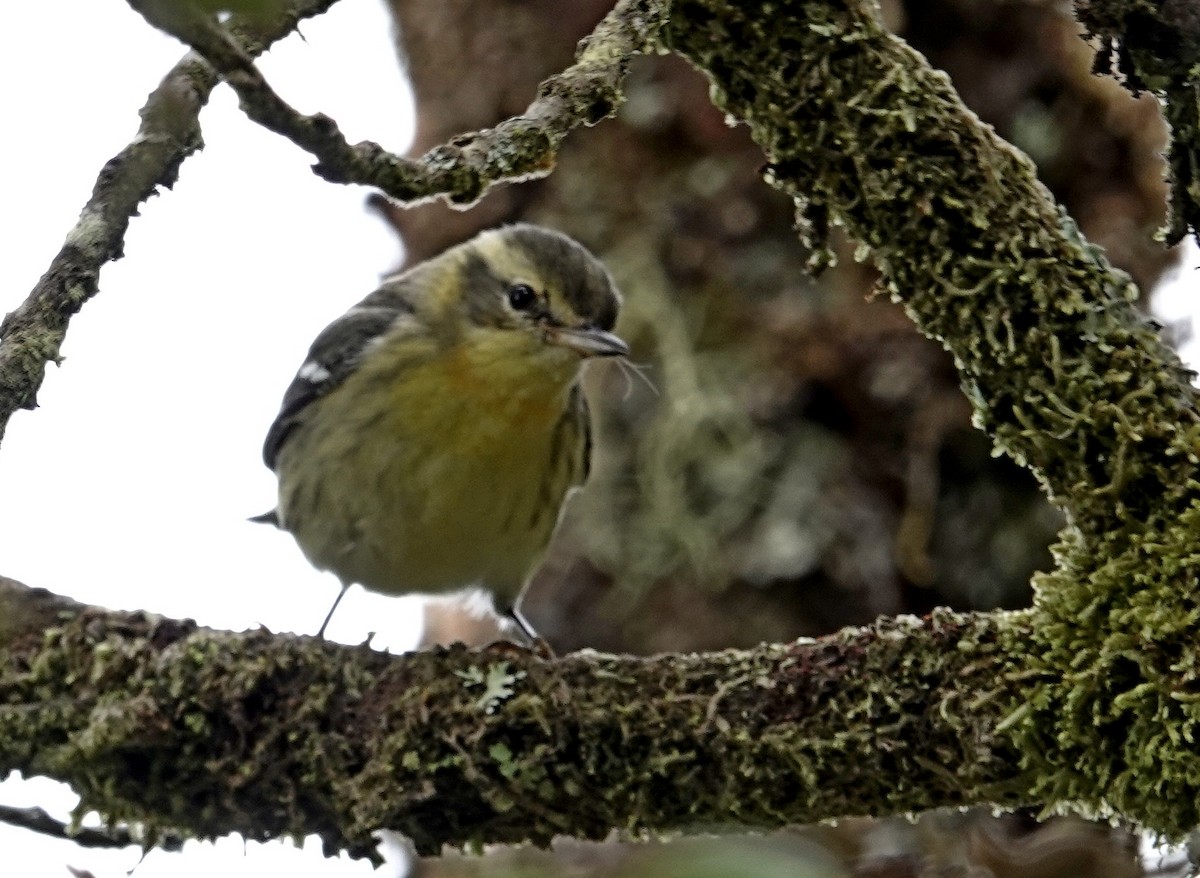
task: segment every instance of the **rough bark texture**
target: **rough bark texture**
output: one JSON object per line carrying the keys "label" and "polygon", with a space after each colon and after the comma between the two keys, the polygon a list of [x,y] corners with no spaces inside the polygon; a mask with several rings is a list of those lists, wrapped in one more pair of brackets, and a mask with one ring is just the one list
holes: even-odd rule
{"label": "rough bark texture", "polygon": [[[1028,160],[969,119],[942,74],[927,69],[905,44],[884,31],[869,9],[832,3],[788,3],[790,17],[765,22],[761,7],[683,0],[674,6],[670,43],[713,77],[717,104],[746,121],[768,157],[770,178],[820,215],[831,216],[872,249],[890,293],[904,304],[917,325],[951,350],[978,423],[1002,450],[1032,469],[1070,521],[1056,550],[1057,569],[1039,581],[1030,643],[1010,642],[1012,651],[1027,650],[1031,673],[1027,712],[1015,726],[1047,800],[1104,789],[1106,806],[1176,837],[1200,823],[1200,759],[1190,745],[1200,714],[1191,690],[1197,670],[1196,537],[1200,523],[1200,424],[1189,374],[1130,303],[1135,290],[1049,198]],[[729,46],[763,46],[751,64]]]}
{"label": "rough bark texture", "polygon": [[[898,813],[983,802],[1013,805],[1028,801],[1018,755],[997,732],[1021,689],[997,643],[1027,633],[1024,615],[903,617],[812,641],[749,650],[644,659],[590,653],[545,662],[518,648],[473,651],[460,647],[398,657],[301,638],[278,638],[263,630],[239,635],[200,629],[190,623],[65,604],[58,624],[44,629],[40,619],[14,626],[0,646],[0,769],[65,779],[82,795],[80,810],[143,824],[151,841],[160,829],[177,828],[204,838],[238,831],[249,839],[318,833],[328,848],[372,854],[372,832],[382,826],[404,832],[422,853],[492,842],[548,843],[557,835],[599,840],[618,827],[632,832],[698,829],[720,825],[768,828],[840,815]],[[43,597],[9,582],[0,597],[10,611]]]}
{"label": "rough bark texture", "polygon": [[[851,600],[829,601],[828,616],[898,605],[897,593],[937,576],[919,565],[931,534],[930,449],[966,407],[1010,457],[1030,467],[1069,519],[1031,611],[888,621],[808,642],[704,655],[639,659],[587,654],[546,662],[515,652],[450,651],[398,658],[301,640],[200,631],[190,624],[65,606],[14,589],[0,604],[0,765],[69,779],[102,814],[206,835],[236,830],[252,837],[318,831],[330,846],[366,853],[370,831],[384,825],[411,834],[420,846],[605,834],[611,827],[680,828],[723,822],[758,827],[857,813],[886,813],[982,801],[1117,813],[1173,836],[1200,823],[1200,760],[1190,743],[1198,732],[1197,553],[1200,423],[1186,372],[1130,304],[1135,291],[1047,195],[1030,162],[976,123],[940,73],[884,28],[870,2],[677,0],[664,43],[706,72],[721,110],[745,121],[756,145],[701,107],[704,93],[675,60],[634,69],[623,123],[576,135],[551,188],[538,183],[535,218],[553,221],[604,253],[631,294],[626,329],[662,350],[663,419],[635,400],[607,415],[609,485],[590,494],[617,524],[588,549],[615,570],[653,544],[668,547],[632,578],[675,594],[638,643],[701,628],[723,605],[697,598],[686,564],[764,587],[734,593],[726,608],[779,608],[770,597],[842,562],[860,564]],[[969,403],[926,389],[927,376],[952,374],[922,352],[882,378],[876,351],[900,315],[878,303],[832,319],[821,310],[831,290],[798,280],[800,264],[850,252],[828,229],[839,225],[868,248],[887,290],[922,329],[951,351]],[[845,447],[869,443],[842,421],[859,389],[870,388],[898,411],[930,405],[879,446],[918,449],[893,476],[889,515],[859,515],[872,503],[829,503],[828,485],[879,485],[843,477]],[[784,374],[763,397],[737,389],[744,374],[720,343],[724,331],[782,315],[755,354]],[[834,405],[806,382],[849,349],[866,364]],[[831,519],[838,536],[801,558],[770,550],[799,545]],[[790,198],[764,196],[745,170],[767,153],[769,179]],[[785,219],[798,207],[810,250],[798,255]],[[524,195],[484,210],[492,220],[534,203]],[[873,273],[859,267],[839,277],[852,297]],[[671,525],[650,544],[625,540],[662,520]],[[1028,537],[1015,541],[1017,580],[1029,569]],[[602,564],[559,556],[587,581]],[[560,599],[549,608],[578,627],[574,603]],[[885,423],[881,406],[862,405],[862,423]],[[881,540],[887,549],[875,568],[862,561]],[[618,491],[633,472],[642,502]],[[763,524],[802,523],[782,539]],[[478,177],[466,176],[461,196],[478,196]],[[1027,505],[1008,513],[1033,532]],[[798,289],[814,292],[796,319]],[[744,622],[728,614],[716,638]],[[622,433],[652,440],[621,447]],[[644,170],[632,187],[621,171]],[[879,590],[873,569],[893,576]]]}

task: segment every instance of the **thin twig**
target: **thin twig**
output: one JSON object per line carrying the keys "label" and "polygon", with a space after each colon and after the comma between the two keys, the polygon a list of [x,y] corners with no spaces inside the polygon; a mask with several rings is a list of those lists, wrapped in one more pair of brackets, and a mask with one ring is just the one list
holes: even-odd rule
{"label": "thin twig", "polygon": [[243,111],[256,122],[296,143],[318,159],[313,171],[330,182],[370,185],[401,201],[416,203],[444,195],[461,206],[476,202],[493,184],[546,176],[552,169],[559,146],[570,131],[581,125],[591,125],[612,114],[623,98],[621,86],[630,57],[650,50],[668,15],[667,0],[621,0],[580,45],[575,64],[542,83],[536,98],[524,114],[506,120],[493,128],[461,135],[414,160],[392,154],[371,140],[349,145],[333,119],[321,113],[305,116],[294,109],[273,90],[253,63],[214,19],[170,0],[128,0],[152,24],[184,41],[214,66],[239,96]]}
{"label": "thin twig", "polygon": [[[70,318],[97,292],[100,267],[122,255],[124,233],[140,204],[162,187],[171,188],[182,162],[203,145],[197,116],[219,79],[210,64],[191,52],[170,70],[140,112],[141,124],[136,137],[101,169],[91,196],[61,249],[25,301],[0,322],[0,440],[11,416],[19,408],[34,408],[48,361],[59,362],[59,352]],[[255,28],[244,23],[230,22],[231,39],[243,54],[257,54],[295,29],[300,20],[325,12],[336,0],[297,0],[287,11]]]}
{"label": "thin twig", "polygon": [[[143,841],[126,827],[73,828],[68,824],[58,820],[39,807],[20,808],[0,804],[0,822],[53,837],[68,840],[82,847],[111,849],[145,845]],[[182,850],[183,838],[173,835],[163,835],[155,839],[154,846],[167,851],[176,852]]]}

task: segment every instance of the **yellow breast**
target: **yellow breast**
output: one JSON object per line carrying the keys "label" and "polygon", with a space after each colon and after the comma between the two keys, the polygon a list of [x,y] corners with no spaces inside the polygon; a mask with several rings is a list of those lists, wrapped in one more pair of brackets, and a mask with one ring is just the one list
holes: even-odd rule
{"label": "yellow breast", "polygon": [[446,348],[424,339],[416,347],[408,338],[386,342],[404,345],[405,356],[373,356],[339,387],[320,400],[283,449],[279,461],[281,519],[314,564],[372,589],[389,592],[440,592],[479,583],[513,601],[547,545],[567,491],[582,475],[585,425],[570,393],[578,375],[578,358],[527,333],[476,328]]}

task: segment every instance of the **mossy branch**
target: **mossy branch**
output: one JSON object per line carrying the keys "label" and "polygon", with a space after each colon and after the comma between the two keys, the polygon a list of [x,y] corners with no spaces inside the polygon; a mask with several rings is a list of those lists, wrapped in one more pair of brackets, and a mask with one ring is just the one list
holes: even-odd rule
{"label": "mossy branch", "polygon": [[679,0],[669,31],[670,43],[713,79],[718,105],[747,123],[768,156],[770,181],[794,196],[801,210],[832,217],[869,248],[888,287],[925,333],[942,341],[954,356],[978,422],[1011,457],[1030,466],[1079,528],[1103,533],[1131,518],[1143,521],[1153,510],[1186,508],[1197,498],[1191,480],[1200,447],[1200,425],[1188,371],[1132,305],[1133,284],[1086,241],[1040,183],[1030,161],[996,136],[963,106],[945,76],[880,24],[871,3],[813,2],[745,4]]}
{"label": "mossy branch", "polygon": [[[171,69],[140,110],[141,124],[136,137],[101,169],[90,197],[62,247],[25,301],[0,322],[0,440],[11,417],[20,408],[36,408],[36,396],[49,362],[60,362],[59,352],[70,320],[98,290],[100,268],[121,257],[125,233],[140,204],[162,187],[173,187],[181,162],[203,146],[198,115],[219,79],[206,61],[190,53]],[[322,13],[337,0],[298,0],[286,9],[251,24],[233,19],[228,30],[241,51],[253,57],[295,29],[300,20]]]}
{"label": "mossy branch", "polygon": [[292,141],[318,158],[313,171],[330,182],[370,185],[411,205],[443,195],[456,205],[471,206],[497,183],[534,179],[552,172],[558,150],[567,134],[580,125],[592,125],[613,114],[623,98],[621,87],[630,58],[654,45],[670,4],[661,0],[621,0],[580,45],[574,65],[541,83],[536,99],[522,115],[503,121],[494,128],[460,135],[415,160],[396,156],[370,140],[349,145],[334,120],[323,114],[303,115],[286,103],[271,87],[249,57],[212,17],[176,0],[128,0],[150,23],[175,36],[209,60],[238,95],[243,111],[256,122]]}
{"label": "mossy branch", "polygon": [[717,105],[748,124],[769,158],[769,180],[790,194],[818,231],[832,218],[870,249],[889,293],[904,305],[917,325],[953,353],[977,421],[999,448],[1030,467],[1068,517],[1053,573],[1039,578],[1028,639],[1009,642],[1011,656],[1025,655],[1025,705],[1012,729],[1044,803],[1091,803],[1178,838],[1200,823],[1200,756],[1193,744],[1200,732],[1200,480],[1200,420],[1190,374],[1133,305],[1131,284],[1077,229],[1037,180],[1031,162],[1002,141],[962,105],[945,76],[881,26],[873,2],[822,0],[748,4],[723,0],[678,0],[665,38],[712,79]]}
{"label": "mossy branch", "polygon": [[546,663],[523,653],[451,651],[395,658],[303,639],[203,631],[190,624],[67,606],[5,626],[0,687],[0,767],[61,777],[108,817],[209,835],[238,831],[255,838],[315,831],[332,846],[365,854],[376,827],[405,831],[425,852],[450,844],[606,834],[613,827],[654,830],[721,824],[762,827],[849,814],[879,814],[977,802],[1030,802],[1118,813],[1175,836],[1200,822],[1200,613],[1200,482],[1200,422],[1188,373],[1132,306],[1129,281],[1086,241],[1037,182],[1030,164],[965,111],[943,75],[882,28],[867,0],[676,0],[662,40],[710,75],[719,106],[747,123],[768,156],[770,180],[794,196],[816,230],[835,220],[869,248],[892,295],[954,354],[978,420],[1003,450],[1032,467],[1071,522],[1032,610],[1021,614],[936,614],[926,621],[894,620],[815,641],[736,652],[642,660],[589,654]]}
{"label": "mossy branch", "polygon": [[[238,634],[201,629],[192,623],[62,604],[56,624],[43,628],[48,597],[10,582],[0,586],[0,605],[16,620],[0,642],[0,774],[14,770],[66,780],[82,797],[80,812],[95,809],[109,821],[138,823],[149,840],[168,830],[205,838],[235,832],[252,839],[319,834],[328,849],[370,856],[377,828],[399,830],[428,855],[450,846],[527,841],[545,845],[557,834],[599,840],[615,830],[658,831],[730,827],[771,828],[841,815],[897,813],[984,802],[1012,805],[1029,801],[1016,753],[997,732],[1019,692],[997,643],[1024,630],[1023,614],[962,615],[943,611],[923,620],[900,618],[816,640],[740,651],[638,658],[582,653],[546,662],[519,648],[475,651],[459,648],[398,656],[261,631]],[[40,608],[31,618],[21,610],[28,601]]]}

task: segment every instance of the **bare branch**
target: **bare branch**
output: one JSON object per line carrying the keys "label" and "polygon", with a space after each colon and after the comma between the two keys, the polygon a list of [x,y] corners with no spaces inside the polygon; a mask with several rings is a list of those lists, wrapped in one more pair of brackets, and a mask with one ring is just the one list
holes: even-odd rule
{"label": "bare branch", "polygon": [[[53,817],[44,810],[36,807],[22,808],[0,805],[0,822],[48,836],[71,841],[82,847],[93,848],[120,848],[144,845],[145,841],[125,827],[101,828],[80,827],[75,828]],[[163,836],[155,841],[154,846],[172,852],[182,850],[183,840],[176,836]]]}
{"label": "bare branch", "polygon": [[394,155],[370,140],[350,146],[332,119],[323,114],[301,115],[274,92],[250,59],[214,20],[171,0],[129,0],[149,22],[182,40],[211,62],[238,94],[243,109],[251,119],[291,140],[318,158],[314,171],[330,182],[371,185],[396,198],[413,204],[443,195],[456,204],[472,205],[494,184],[546,176],[553,168],[558,149],[568,132],[581,125],[591,125],[612,114],[622,100],[621,85],[629,59],[653,46],[670,5],[664,0],[621,0],[580,46],[575,65],[542,83],[537,97],[523,115],[511,118],[490,129],[461,135],[414,160]]}
{"label": "bare branch", "polygon": [[[140,204],[162,187],[174,185],[180,164],[203,144],[197,116],[218,80],[209,64],[189,53],[167,74],[140,112],[142,122],[136,137],[101,169],[92,194],[58,254],[25,301],[0,323],[0,440],[11,415],[19,408],[34,408],[47,363],[59,361],[59,352],[70,318],[97,292],[100,268],[107,262],[121,257],[125,230]],[[292,31],[300,20],[322,13],[337,0],[301,0],[255,32],[235,22],[230,27],[240,51],[256,54]]]}

